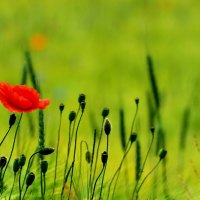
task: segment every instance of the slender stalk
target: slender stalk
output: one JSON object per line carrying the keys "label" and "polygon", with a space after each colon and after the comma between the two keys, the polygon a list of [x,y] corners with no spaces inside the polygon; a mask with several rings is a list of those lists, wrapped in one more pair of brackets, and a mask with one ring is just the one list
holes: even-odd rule
{"label": "slender stalk", "polygon": [[[126,146],[126,148],[125,152],[123,156],[120,164],[113,176],[109,185],[108,190],[107,196],[107,200],[109,199],[109,197],[111,186],[116,176],[119,172],[119,170],[120,170],[125,158],[126,158],[127,155],[131,147],[131,144],[129,141]],[[128,144],[130,143],[130,145]]]}
{"label": "slender stalk", "polygon": [[112,194],[112,198],[111,199],[115,198],[114,197],[114,194],[116,189],[118,180],[120,173],[122,165],[125,159],[125,158],[130,150],[132,145],[132,144],[131,142],[127,149],[123,157],[119,167],[118,168],[118,172],[114,186],[113,193]]}
{"label": "slender stalk", "polygon": [[44,188],[44,192],[43,193],[45,198],[46,188],[46,177],[44,172],[43,176]]}
{"label": "slender stalk", "polygon": [[22,198],[22,200],[24,200],[26,194],[28,189],[28,185],[25,190],[24,194]]}
{"label": "slender stalk", "polygon": [[84,140],[83,139],[80,143],[80,159],[79,172],[78,180],[77,187],[79,190],[79,182],[81,178],[81,174],[82,164],[82,148],[84,147],[82,147],[84,143],[86,146],[87,152],[89,150],[87,142]]}
{"label": "slender stalk", "polygon": [[20,167],[19,172],[19,181],[18,179],[19,187],[19,200],[21,200],[21,191],[22,193],[21,184],[21,177],[22,167]]}
{"label": "slender stalk", "polygon": [[133,198],[139,183],[141,177],[146,163],[147,159],[149,155],[150,151],[151,150],[154,139],[154,135],[152,132],[152,137],[151,142],[149,148],[145,157],[145,159],[143,163],[142,167],[139,174],[137,181],[132,194],[132,200]]}
{"label": "slender stalk", "polygon": [[[73,158],[73,162],[75,165],[76,153],[77,140],[78,136],[78,131],[82,117],[83,116],[84,110],[81,112],[81,115],[78,122],[75,135],[74,150]],[[74,166],[73,164],[72,169],[71,176],[70,187],[70,191],[71,193],[72,182],[73,178]]]}
{"label": "slender stalk", "polygon": [[100,145],[102,137],[103,131],[103,127],[105,120],[105,118],[103,118],[101,127],[100,136],[98,141],[96,153],[96,157],[94,166],[94,170],[92,180],[92,186],[95,178],[96,173],[97,165],[98,158]]}
{"label": "slender stalk", "polygon": [[[99,200],[101,200],[102,193],[104,180],[106,168],[107,168],[107,162],[106,162],[104,171],[103,172],[102,180],[100,190]],[[108,154],[108,149],[109,139],[109,135],[107,135],[107,140],[106,151]]]}
{"label": "slender stalk", "polygon": [[44,181],[43,178],[42,171],[40,171],[40,180],[41,194],[42,200],[44,200],[44,195],[43,182]]}
{"label": "slender stalk", "polygon": [[14,186],[16,179],[16,173],[14,176],[14,179],[11,190],[9,197],[9,200],[11,199],[12,194]]}
{"label": "slender stalk", "polygon": [[68,165],[70,152],[71,146],[71,126],[72,124],[71,120],[69,126],[68,139],[67,154],[67,156],[64,170],[63,183],[61,194],[61,198],[62,200],[63,192],[64,192],[65,178]]}
{"label": "slender stalk", "polygon": [[94,184],[93,190],[91,198],[91,200],[93,200],[94,195],[96,187],[97,182],[103,172],[105,168],[105,167],[104,165],[96,180]]}
{"label": "slender stalk", "polygon": [[16,140],[16,138],[20,124],[23,114],[24,113],[21,113],[20,118],[18,122],[17,127],[15,133],[13,142],[12,147],[8,161],[5,167],[5,169],[2,176],[2,181],[3,181],[5,174],[11,159],[13,153]]}
{"label": "slender stalk", "polygon": [[[141,183],[138,188],[136,194],[136,199],[138,199],[138,194],[141,188],[145,181],[152,172],[156,169],[159,164],[161,160],[160,158],[159,161],[157,163],[147,175],[146,175]],[[132,197],[132,199],[133,199],[133,198]]]}
{"label": "slender stalk", "polygon": [[40,152],[36,152],[34,153],[33,153],[29,159],[26,171],[24,177],[24,178],[21,189],[23,190],[23,189],[27,175],[28,174],[31,163],[32,160],[35,154],[36,156],[36,154]]}
{"label": "slender stalk", "polygon": [[97,136],[96,132],[96,128],[94,131],[94,136],[93,145],[92,154],[90,167],[90,171],[89,184],[89,192],[91,187],[91,193],[92,191],[92,170],[94,157],[96,142],[96,134]]}
{"label": "slender stalk", "polygon": [[56,154],[55,170],[54,173],[54,180],[53,189],[52,196],[54,196],[55,189],[56,183],[57,172],[58,158],[58,154],[60,139],[60,132],[61,128],[62,116],[62,111],[60,111],[60,119],[58,131],[57,143]]}
{"label": "slender stalk", "polygon": [[131,127],[131,130],[130,135],[133,131],[133,129],[137,115],[138,111],[138,104],[136,104],[136,109],[133,119]]}
{"label": "slender stalk", "polygon": [[0,144],[0,146],[1,146],[7,136],[11,129],[11,126],[9,126],[9,128],[2,140]]}

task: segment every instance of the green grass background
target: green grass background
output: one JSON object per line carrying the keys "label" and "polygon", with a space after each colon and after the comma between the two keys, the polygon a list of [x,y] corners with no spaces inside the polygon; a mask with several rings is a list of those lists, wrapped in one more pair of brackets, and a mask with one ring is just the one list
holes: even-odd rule
{"label": "green grass background", "polygon": [[[9,82],[13,84],[19,83],[24,59],[23,51],[27,49],[30,38],[37,33],[41,33],[47,37],[47,47],[39,52],[31,50],[33,62],[41,84],[43,96],[51,98],[51,105],[46,111],[46,121],[47,143],[53,145],[56,138],[59,118],[55,116],[55,112],[59,117],[58,106],[61,101],[66,105],[65,119],[70,110],[77,110],[77,95],[82,92],[87,95],[87,101],[86,114],[82,124],[81,137],[91,142],[92,129],[91,122],[91,114],[99,127],[101,123],[100,115],[102,107],[107,106],[111,111],[110,117],[113,127],[110,139],[111,144],[110,169],[118,163],[122,154],[119,138],[118,110],[120,105],[124,107],[126,114],[126,123],[128,132],[134,112],[134,98],[138,96],[141,100],[137,130],[144,145],[144,153],[150,138],[148,132],[146,92],[151,91],[145,57],[147,52],[146,43],[153,58],[155,65],[155,70],[162,101],[162,107],[161,111],[167,139],[168,161],[170,190],[173,195],[183,198],[188,196],[178,178],[177,166],[181,158],[178,152],[178,142],[182,116],[185,107],[189,106],[191,110],[191,115],[187,149],[185,155],[185,166],[183,176],[194,197],[199,196],[199,180],[191,166],[190,159],[198,167],[200,163],[199,158],[199,153],[196,148],[192,137],[195,133],[200,142],[199,131],[200,126],[199,103],[199,73],[200,57],[199,53],[200,41],[199,36],[200,32],[199,19],[200,2],[195,0],[148,0],[144,1],[134,0],[98,0],[92,1],[88,0],[66,1],[62,0],[52,1],[42,0],[27,1],[23,0],[15,1],[8,0],[0,2],[0,80]],[[1,127],[6,125],[9,114],[1,105],[0,112]],[[64,123],[62,132],[66,133],[68,123]],[[132,164],[130,161],[130,170],[134,163],[134,158],[131,154]],[[151,160],[148,167],[152,166]],[[148,192],[149,186],[145,188]],[[37,143],[37,137],[34,142]],[[67,137],[63,134],[63,138]],[[61,151],[65,151],[64,147]]]}

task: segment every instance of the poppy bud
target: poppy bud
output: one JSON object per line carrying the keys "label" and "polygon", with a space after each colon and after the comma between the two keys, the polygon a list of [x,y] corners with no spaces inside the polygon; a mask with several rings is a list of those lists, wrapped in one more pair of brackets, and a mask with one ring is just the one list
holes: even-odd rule
{"label": "poppy bud", "polygon": [[27,187],[29,187],[33,182],[35,178],[35,174],[32,172],[30,172],[27,177],[26,182]]}
{"label": "poppy bud", "polygon": [[7,160],[7,158],[3,156],[1,157],[0,158],[0,169],[3,169],[5,167]]}
{"label": "poppy bud", "polygon": [[109,109],[108,108],[104,108],[102,111],[102,117],[104,118],[108,116],[109,114]]}
{"label": "poppy bud", "polygon": [[70,123],[71,122],[75,119],[76,115],[76,112],[72,111],[71,111],[68,118],[69,118]]}
{"label": "poppy bud", "polygon": [[137,137],[137,133],[133,132],[134,133],[131,133],[130,137],[130,141],[131,143],[135,142]]}
{"label": "poppy bud", "polygon": [[92,162],[91,161],[91,155],[89,151],[87,151],[85,155],[85,158],[88,163]]}
{"label": "poppy bud", "polygon": [[139,98],[135,98],[135,102],[137,106],[139,103]]}
{"label": "poppy bud", "polygon": [[106,151],[104,151],[101,156],[101,159],[104,166],[107,162],[108,156],[108,155]]}
{"label": "poppy bud", "polygon": [[19,164],[18,162],[19,166],[20,167],[22,168],[25,164],[26,160],[26,158],[24,154],[22,154],[19,159]]}
{"label": "poppy bud", "polygon": [[16,120],[16,116],[17,115],[13,114],[11,115],[10,116],[9,121],[9,125],[10,127],[14,125]]}
{"label": "poppy bud", "polygon": [[160,160],[164,159],[167,154],[167,151],[164,149],[160,149],[159,154]]}
{"label": "poppy bud", "polygon": [[47,171],[48,167],[48,162],[46,160],[42,160],[40,164],[41,166],[41,170],[43,174],[44,172],[44,175]]}
{"label": "poppy bud", "polygon": [[14,173],[17,173],[19,169],[20,165],[19,167],[19,158],[16,158],[14,161],[13,165],[13,169]]}
{"label": "poppy bud", "polygon": [[151,127],[150,130],[152,134],[153,135],[154,135],[155,129],[154,127]]}
{"label": "poppy bud", "polygon": [[38,151],[38,153],[40,153],[42,155],[48,155],[54,152],[55,150],[56,149],[50,147],[48,148],[44,148]]}
{"label": "poppy bud", "polygon": [[80,94],[78,98],[79,105],[80,103],[81,105],[81,102],[85,101],[86,97],[85,94]]}
{"label": "poppy bud", "polygon": [[84,102],[83,100],[80,104],[82,111],[83,112],[85,108],[86,104],[85,100]]}
{"label": "poppy bud", "polygon": [[62,112],[64,109],[64,104],[61,103],[59,107],[60,112]]}
{"label": "poppy bud", "polygon": [[107,118],[104,125],[104,130],[107,136],[108,134],[109,136],[111,129],[111,124]]}

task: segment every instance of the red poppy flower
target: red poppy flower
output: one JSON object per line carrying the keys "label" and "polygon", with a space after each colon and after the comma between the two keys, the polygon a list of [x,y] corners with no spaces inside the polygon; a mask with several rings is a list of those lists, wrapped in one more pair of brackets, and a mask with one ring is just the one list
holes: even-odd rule
{"label": "red poppy flower", "polygon": [[7,83],[0,82],[0,100],[1,102],[4,106],[6,108],[10,111],[13,112],[30,112],[37,109],[44,109],[50,104],[50,100],[49,99],[45,99],[41,100],[40,97],[40,95],[36,90],[25,85],[17,85],[11,86],[9,85],[11,84]]}

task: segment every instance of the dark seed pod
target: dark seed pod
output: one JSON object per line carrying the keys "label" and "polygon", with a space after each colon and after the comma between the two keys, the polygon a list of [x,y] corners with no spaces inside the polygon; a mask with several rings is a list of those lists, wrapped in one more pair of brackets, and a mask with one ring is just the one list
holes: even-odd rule
{"label": "dark seed pod", "polygon": [[21,167],[21,168],[25,165],[26,159],[25,155],[23,154],[22,154],[19,159],[19,167]]}
{"label": "dark seed pod", "polygon": [[14,173],[17,173],[19,169],[20,165],[19,164],[19,158],[16,158],[14,161],[13,165],[13,169]]}
{"label": "dark seed pod", "polygon": [[85,155],[85,158],[88,163],[92,162],[91,161],[91,155],[90,151],[87,151]]}
{"label": "dark seed pod", "polygon": [[47,172],[48,168],[48,162],[45,160],[41,160],[40,166],[41,164],[41,169],[42,173],[46,174],[45,173]]}
{"label": "dark seed pod", "polygon": [[63,111],[65,106],[63,106],[65,105],[61,103],[59,107],[60,112],[62,112]]}
{"label": "dark seed pod", "polygon": [[139,103],[139,98],[135,98],[135,102],[137,106]]}
{"label": "dark seed pod", "polygon": [[85,101],[86,97],[86,95],[82,93],[82,94],[79,95],[78,100],[79,104],[81,104],[81,102]]}
{"label": "dark seed pod", "polygon": [[135,142],[137,138],[137,133],[133,132],[130,136],[130,139],[131,143]]}
{"label": "dark seed pod", "polygon": [[164,149],[160,149],[159,154],[160,160],[164,159],[166,157],[167,153],[168,152]]}
{"label": "dark seed pod", "polygon": [[1,157],[0,158],[0,169],[3,169],[5,166],[7,162],[7,158],[3,156]]}
{"label": "dark seed pod", "polygon": [[107,118],[104,124],[104,130],[107,136],[108,135],[109,135],[111,131],[111,124]]}
{"label": "dark seed pod", "polygon": [[32,185],[33,182],[35,178],[35,174],[32,172],[30,172],[27,177],[26,182],[27,187],[30,187],[28,186]]}
{"label": "dark seed pod", "polygon": [[75,119],[76,115],[76,112],[74,111],[72,111],[70,112],[68,117],[70,122],[71,122]]}
{"label": "dark seed pod", "polygon": [[85,100],[84,102],[83,100],[80,104],[82,111],[83,112],[85,108],[86,104]]}
{"label": "dark seed pod", "polygon": [[153,135],[155,131],[155,128],[153,127],[151,127],[150,130]]}
{"label": "dark seed pod", "polygon": [[106,151],[104,151],[101,156],[101,159],[104,166],[106,164],[108,159],[108,155]]}
{"label": "dark seed pod", "polygon": [[109,109],[108,108],[104,108],[102,111],[102,117],[104,118],[108,116],[109,114]]}
{"label": "dark seed pod", "polygon": [[16,120],[16,115],[15,114],[11,114],[9,120],[9,125],[10,127],[14,125]]}
{"label": "dark seed pod", "polygon": [[49,148],[44,148],[38,151],[38,153],[40,153],[42,155],[48,155],[54,152],[56,150],[54,148],[48,147]]}

